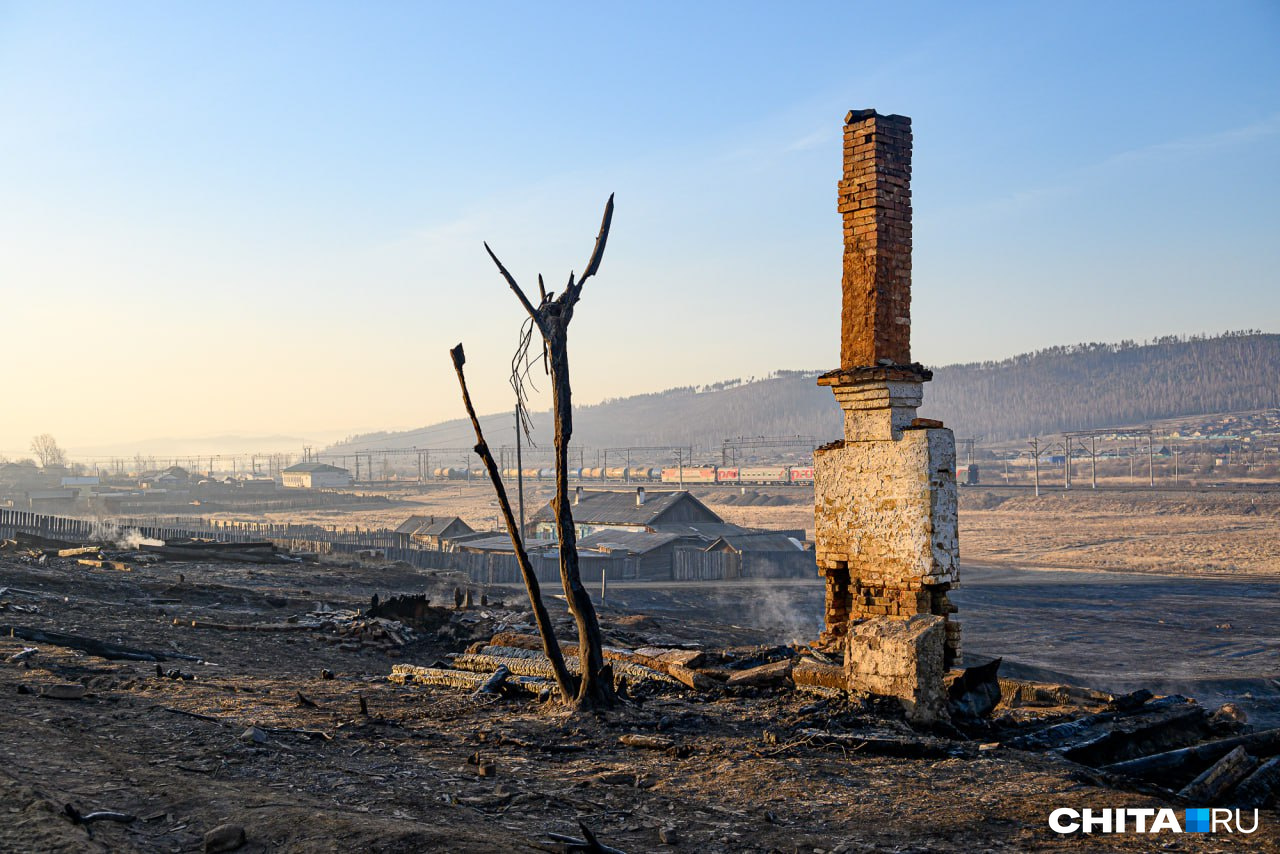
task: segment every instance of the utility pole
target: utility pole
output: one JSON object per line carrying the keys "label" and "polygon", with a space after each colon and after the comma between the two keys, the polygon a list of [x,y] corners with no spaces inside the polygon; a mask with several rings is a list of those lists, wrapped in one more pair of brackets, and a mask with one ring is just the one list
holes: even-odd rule
{"label": "utility pole", "polygon": [[1091,488],[1096,489],[1097,487],[1097,478],[1096,461],[1097,457],[1096,442],[1096,435],[1091,437],[1091,479],[1092,481]]}
{"label": "utility pole", "polygon": [[1070,437],[1064,437],[1064,490],[1069,490],[1071,487],[1071,463],[1072,441]]}
{"label": "utility pole", "polygon": [[1154,462],[1153,449],[1154,435],[1152,430],[1148,434],[1148,451],[1149,473],[1149,483],[1150,487],[1154,488]]}
{"label": "utility pole", "polygon": [[523,476],[521,442],[521,429],[519,408],[518,404],[515,413],[515,427],[517,482],[517,486],[520,526],[520,536],[524,538],[525,526],[525,515],[523,485]]}
{"label": "utility pole", "polygon": [[1039,497],[1040,493],[1039,466],[1039,442],[1038,437],[1029,441],[1032,448],[1033,455],[1034,477],[1034,494]]}

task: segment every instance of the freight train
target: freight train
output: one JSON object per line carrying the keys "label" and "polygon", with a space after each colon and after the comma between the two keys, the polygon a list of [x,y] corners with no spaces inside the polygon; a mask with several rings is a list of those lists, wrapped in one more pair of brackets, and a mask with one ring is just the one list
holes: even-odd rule
{"label": "freight train", "polygon": [[[586,467],[569,469],[568,478],[573,481],[610,481],[695,485],[811,485],[814,481],[814,470],[812,466],[769,465],[765,466],[692,466],[659,468],[647,467]],[[526,468],[522,470],[509,468],[502,470],[503,479],[514,480],[521,476],[528,481],[547,481],[555,479],[555,470],[550,468]],[[480,479],[488,476],[482,469],[469,470],[463,468],[437,468],[433,470],[433,478],[447,480]]]}

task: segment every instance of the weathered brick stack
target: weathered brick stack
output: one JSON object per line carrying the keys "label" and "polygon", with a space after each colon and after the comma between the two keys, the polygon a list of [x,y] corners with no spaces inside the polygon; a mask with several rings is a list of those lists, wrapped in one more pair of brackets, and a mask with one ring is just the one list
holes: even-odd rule
{"label": "weathered brick stack", "polygon": [[843,178],[838,186],[838,209],[843,218],[844,234],[843,312],[841,366],[847,368],[881,365],[884,358],[898,364],[910,364],[911,201],[910,190],[912,142],[911,119],[897,115],[881,116],[873,110],[850,111],[844,130]]}
{"label": "weathered brick stack", "polygon": [[[839,184],[838,206],[844,221],[844,251],[841,368],[820,377],[819,384],[831,387],[844,412],[844,438],[819,449],[815,454],[816,546],[818,566],[827,583],[826,626],[819,643],[830,649],[845,648],[849,687],[900,695],[915,718],[926,721],[946,712],[937,708],[939,673],[960,658],[960,626],[947,618],[955,610],[945,594],[957,580],[958,556],[954,437],[949,429],[914,417],[931,373],[910,360],[911,217],[910,182],[912,136],[909,118],[853,110],[846,118],[843,180]],[[899,626],[867,624],[874,621],[911,619],[913,629],[904,635]],[[942,650],[942,661],[920,660],[935,648]]]}

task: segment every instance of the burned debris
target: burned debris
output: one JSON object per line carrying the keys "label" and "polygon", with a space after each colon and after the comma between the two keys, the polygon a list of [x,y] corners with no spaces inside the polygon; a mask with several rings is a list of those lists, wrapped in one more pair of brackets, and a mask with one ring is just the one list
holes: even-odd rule
{"label": "burned debris", "polygon": [[211,539],[184,537],[165,540],[152,540],[139,537],[138,542],[124,545],[117,541],[84,544],[38,536],[18,531],[12,539],[0,540],[0,551],[8,551],[23,559],[44,560],[55,558],[70,560],[83,566],[128,571],[131,564],[147,564],[159,561],[178,562],[231,562],[265,564],[295,564],[303,561],[269,541],[227,542]]}

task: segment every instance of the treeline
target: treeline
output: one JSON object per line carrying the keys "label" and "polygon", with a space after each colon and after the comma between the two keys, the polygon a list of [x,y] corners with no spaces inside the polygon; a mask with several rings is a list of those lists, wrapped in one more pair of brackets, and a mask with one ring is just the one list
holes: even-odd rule
{"label": "treeline", "polygon": [[[1280,336],[1249,330],[1216,336],[1164,337],[1148,342],[1093,343],[1049,348],[996,362],[951,365],[934,369],[934,381],[927,385],[921,416],[941,419],[959,435],[1004,439],[1074,430],[1137,424],[1157,419],[1280,406]],[[697,447],[704,458],[712,460],[725,438],[741,436],[811,436],[822,442],[840,436],[843,419],[829,389],[814,384],[819,371],[779,371],[763,379],[738,379],[611,400],[575,410],[575,444],[590,448],[664,445]],[[353,437],[334,449],[412,447],[467,447],[474,441],[466,421],[457,420],[418,430]],[[510,414],[484,418],[493,445],[512,443]],[[535,441],[550,446],[551,425],[547,413],[534,413]]]}
{"label": "treeline", "polygon": [[941,418],[960,435],[978,435],[993,438],[1011,438],[1056,432],[1135,424],[1158,419],[1280,406],[1280,336],[1248,330],[1216,336],[1164,337],[1148,342],[1095,343],[1050,348],[996,362],[955,365],[935,369],[933,381],[927,388],[922,416]]}

